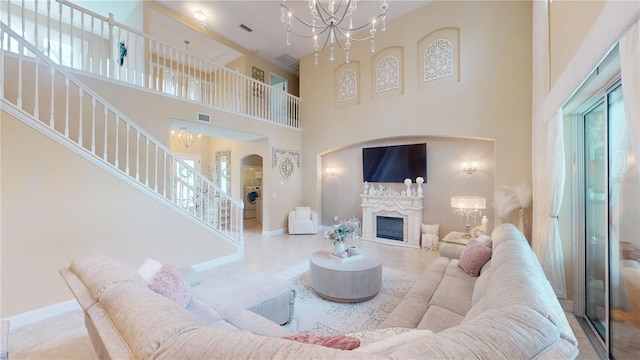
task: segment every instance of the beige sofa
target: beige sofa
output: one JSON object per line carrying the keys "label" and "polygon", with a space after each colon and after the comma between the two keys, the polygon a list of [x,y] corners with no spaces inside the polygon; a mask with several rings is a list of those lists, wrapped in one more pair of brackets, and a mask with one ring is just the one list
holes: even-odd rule
{"label": "beige sofa", "polygon": [[190,311],[154,292],[135,277],[136,272],[124,266],[104,271],[103,264],[79,266],[75,262],[61,272],[85,311],[87,327],[100,359],[212,359],[216,358],[251,359],[285,358],[290,359],[415,359],[571,359],[577,357],[577,342],[556,298],[524,236],[513,225],[500,225],[492,235],[494,250],[492,259],[477,279],[466,274],[457,266],[458,260],[442,257],[436,259],[413,286],[404,299],[383,323],[380,330],[366,331],[355,335],[365,340],[358,349],[346,351],[280,339],[289,332],[258,315],[242,309],[226,313],[219,321],[204,323]]}

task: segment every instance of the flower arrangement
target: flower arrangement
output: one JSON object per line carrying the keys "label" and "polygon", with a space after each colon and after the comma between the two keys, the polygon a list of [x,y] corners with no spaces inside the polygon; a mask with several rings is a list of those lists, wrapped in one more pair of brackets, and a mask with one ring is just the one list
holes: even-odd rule
{"label": "flower arrangement", "polygon": [[347,239],[351,238],[355,235],[359,235],[360,228],[359,225],[359,221],[354,221],[358,219],[354,219],[348,220],[344,219],[338,223],[331,226],[329,230],[325,234],[325,238],[329,240],[334,244],[337,242],[344,243]]}

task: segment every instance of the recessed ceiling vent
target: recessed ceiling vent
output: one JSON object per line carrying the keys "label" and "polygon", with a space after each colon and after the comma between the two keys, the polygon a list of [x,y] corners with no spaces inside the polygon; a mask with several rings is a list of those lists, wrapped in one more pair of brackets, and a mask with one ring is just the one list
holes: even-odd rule
{"label": "recessed ceiling vent", "polygon": [[248,32],[252,32],[253,30],[247,26],[243,24],[240,24],[239,27]]}
{"label": "recessed ceiling vent", "polygon": [[211,118],[210,114],[201,113],[197,113],[197,119],[200,121],[209,123],[211,122]]}

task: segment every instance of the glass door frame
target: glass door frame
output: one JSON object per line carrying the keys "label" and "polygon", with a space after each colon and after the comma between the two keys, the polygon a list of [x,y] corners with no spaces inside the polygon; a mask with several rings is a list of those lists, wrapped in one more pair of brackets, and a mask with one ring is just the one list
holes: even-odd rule
{"label": "glass door frame", "polygon": [[605,201],[605,208],[609,214],[609,142],[609,109],[608,94],[617,88],[620,84],[620,77],[617,76],[593,96],[592,100],[580,108],[571,116],[572,142],[572,196],[573,200],[572,213],[573,241],[574,251],[576,255],[574,265],[574,312],[583,327],[589,329],[585,332],[600,355],[605,357],[610,358],[610,274],[610,229],[607,225],[604,263],[605,269],[605,293],[604,297],[606,310],[605,319],[606,324],[604,340],[598,336],[598,332],[591,322],[587,320],[586,309],[587,282],[586,255],[586,189],[585,140],[585,115],[601,104],[605,104],[604,116],[605,120],[605,138],[607,139],[604,170],[606,174],[607,183]]}

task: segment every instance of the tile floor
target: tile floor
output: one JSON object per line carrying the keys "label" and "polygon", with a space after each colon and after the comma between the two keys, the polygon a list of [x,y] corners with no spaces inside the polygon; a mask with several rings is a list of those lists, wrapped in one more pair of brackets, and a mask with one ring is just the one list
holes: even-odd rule
{"label": "tile floor", "polygon": [[[73,311],[44,321],[19,328],[11,329],[9,340],[9,359],[29,359],[40,360],[51,359],[80,360],[97,359],[85,329],[81,311]],[[237,267],[245,267],[269,273],[276,273],[306,261],[307,255],[311,252],[323,247],[330,249],[328,242],[319,235],[302,235],[290,236],[286,234],[269,237],[262,237],[260,224],[253,220],[245,221],[245,256],[243,260],[223,265],[230,268]],[[418,274],[433,260],[434,254],[425,250],[388,246],[362,241],[360,245],[379,254],[383,260],[384,266]],[[575,317],[569,313],[565,313],[579,341],[580,360],[600,359]]]}

